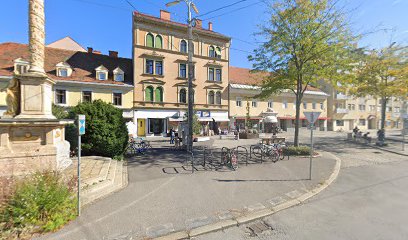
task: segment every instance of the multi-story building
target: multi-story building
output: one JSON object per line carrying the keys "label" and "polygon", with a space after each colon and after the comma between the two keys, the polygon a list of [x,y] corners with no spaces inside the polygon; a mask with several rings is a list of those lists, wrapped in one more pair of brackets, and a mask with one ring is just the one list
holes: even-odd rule
{"label": "multi-story building", "polygon": [[[295,109],[296,99],[294,93],[288,90],[280,94],[271,96],[266,99],[259,99],[253,98],[261,92],[261,84],[264,77],[262,73],[251,73],[249,69],[244,68],[230,67],[229,70],[230,76],[229,83],[230,93],[229,97],[230,101],[230,112],[231,124],[238,125],[240,129],[244,128],[248,110],[252,127],[264,130],[260,126],[262,121],[265,117],[265,114],[273,112],[276,117],[276,121],[279,127],[285,131],[294,128],[295,122]],[[324,92],[316,88],[309,86],[305,92],[302,100],[301,109],[301,127],[307,127],[307,121],[303,113],[305,111],[317,111],[321,112],[317,122],[315,123],[319,130],[327,130],[327,99],[328,95]]]}
{"label": "multi-story building", "polygon": [[[137,134],[141,136],[164,135],[169,129],[177,126],[179,121],[182,121],[187,108],[188,94],[187,90],[188,82],[188,67],[187,60],[188,56],[187,25],[172,21],[169,12],[161,10],[160,17],[154,17],[137,12],[133,12],[133,40],[134,80],[134,115],[137,125]],[[198,116],[198,120],[205,126],[212,128],[228,122],[228,75],[230,38],[221,34],[214,32],[212,28],[212,22],[208,23],[208,28],[204,28],[198,19],[193,31],[194,95],[194,107]]]}
{"label": "multi-story building", "polygon": [[[353,97],[336,90],[331,87],[326,85],[322,89],[329,93],[327,114],[329,118],[328,125],[328,130],[333,131],[347,131],[352,130],[355,126],[362,130],[379,129],[381,122],[381,100],[370,96],[364,97]],[[397,99],[399,98],[392,97],[387,103],[385,124],[386,128],[402,128],[402,120],[400,114],[402,106],[402,102]]]}
{"label": "multi-story building", "polygon": [[[111,103],[117,107],[123,109],[124,117],[133,120],[133,70],[132,59],[118,57],[118,53],[114,51],[110,51],[109,55],[103,55],[89,48],[88,52],[68,50],[57,48],[46,47],[45,52],[45,69],[46,73],[55,83],[53,87],[53,96],[49,96],[53,99],[54,104],[65,107],[71,107],[76,105],[80,102],[85,102],[100,99],[106,102]],[[29,52],[28,45],[15,43],[4,43],[0,45],[0,89],[4,89],[14,74],[20,74],[29,70]],[[0,94],[0,116],[6,109],[6,94],[4,90]]]}

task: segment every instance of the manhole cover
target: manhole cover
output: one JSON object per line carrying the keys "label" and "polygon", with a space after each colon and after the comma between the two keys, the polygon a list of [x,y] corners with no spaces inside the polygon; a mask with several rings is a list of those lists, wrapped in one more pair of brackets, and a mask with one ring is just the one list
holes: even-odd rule
{"label": "manhole cover", "polygon": [[269,225],[263,221],[261,222],[254,223],[248,226],[247,227],[247,228],[250,232],[250,236],[253,237],[258,236],[264,232],[269,230],[273,230],[273,228]]}

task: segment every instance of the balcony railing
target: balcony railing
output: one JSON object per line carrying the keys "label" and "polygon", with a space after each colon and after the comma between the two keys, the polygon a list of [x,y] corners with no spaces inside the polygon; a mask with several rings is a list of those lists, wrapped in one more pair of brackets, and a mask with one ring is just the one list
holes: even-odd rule
{"label": "balcony railing", "polygon": [[345,108],[336,108],[335,112],[341,114],[345,114],[349,113],[349,110]]}
{"label": "balcony railing", "polygon": [[339,93],[337,94],[336,95],[336,99],[341,100],[346,100],[350,98],[348,96],[344,94]]}

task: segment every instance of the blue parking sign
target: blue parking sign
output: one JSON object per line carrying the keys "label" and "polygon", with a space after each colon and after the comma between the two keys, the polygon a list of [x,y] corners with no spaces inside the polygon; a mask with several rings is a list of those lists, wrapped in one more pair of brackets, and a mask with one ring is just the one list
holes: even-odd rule
{"label": "blue parking sign", "polygon": [[78,131],[79,135],[84,135],[85,133],[85,115],[78,115]]}

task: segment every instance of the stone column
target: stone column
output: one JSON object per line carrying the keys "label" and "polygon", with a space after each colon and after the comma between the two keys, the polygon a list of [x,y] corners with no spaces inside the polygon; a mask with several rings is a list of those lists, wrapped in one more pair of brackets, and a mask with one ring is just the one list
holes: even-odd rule
{"label": "stone column", "polygon": [[52,89],[54,82],[47,76],[44,68],[45,54],[45,27],[44,4],[44,0],[29,0],[29,41],[30,63],[30,68],[28,73],[16,76],[20,82],[21,87],[20,106],[20,114],[14,117],[18,119],[56,119],[52,114],[52,105],[53,93]]}
{"label": "stone column", "polygon": [[31,65],[29,71],[32,72],[45,73],[44,68],[45,44],[45,29],[44,4],[44,0],[29,0],[29,43],[30,61]]}

